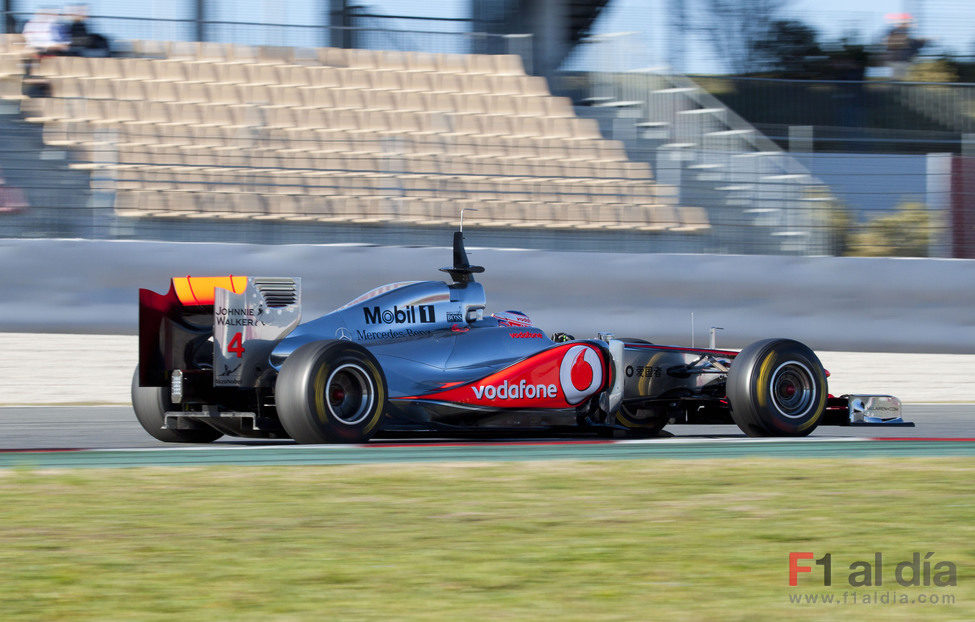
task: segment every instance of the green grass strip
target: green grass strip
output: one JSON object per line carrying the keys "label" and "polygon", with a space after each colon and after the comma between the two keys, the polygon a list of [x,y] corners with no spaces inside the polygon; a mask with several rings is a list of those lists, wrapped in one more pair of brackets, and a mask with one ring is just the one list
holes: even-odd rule
{"label": "green grass strip", "polygon": [[[38,470],[22,467],[0,471],[0,616],[4,621],[307,620],[860,620],[975,619],[975,501],[971,495],[975,457],[930,458],[649,460],[436,464],[357,464],[342,466]],[[894,578],[894,566],[917,551],[957,565],[956,587],[899,587]],[[799,587],[788,587],[789,551],[832,553],[833,586],[822,587],[821,572],[801,574]],[[847,581],[852,561],[873,559],[876,551],[886,559],[883,587],[852,588]],[[887,593],[915,599],[922,596],[954,599],[952,604],[862,604],[862,595]],[[790,595],[846,593],[847,604],[793,604]]]}

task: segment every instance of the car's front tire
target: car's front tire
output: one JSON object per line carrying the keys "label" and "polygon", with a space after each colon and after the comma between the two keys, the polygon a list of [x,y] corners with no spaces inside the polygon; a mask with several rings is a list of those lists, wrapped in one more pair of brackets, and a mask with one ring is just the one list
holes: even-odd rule
{"label": "car's front tire", "polygon": [[298,348],[285,361],[280,370],[275,387],[275,400],[280,423],[287,433],[298,443],[359,443],[368,441],[377,431],[387,406],[387,383],[378,362],[372,354],[360,345],[347,341],[334,340],[309,343]]}
{"label": "car's front tire", "polygon": [[178,443],[209,443],[221,437],[222,433],[203,423],[197,423],[198,427],[191,429],[164,429],[165,419],[165,413],[174,408],[167,388],[154,386],[142,387],[139,383],[139,369],[137,365],[134,373],[131,388],[132,403],[137,419],[147,433],[160,441]]}
{"label": "car's front tire", "polygon": [[730,403],[732,417],[738,426],[749,436],[807,436],[817,427],[825,410],[828,390],[825,370],[813,351],[800,342],[786,339],[768,339],[748,345],[732,361],[727,380],[727,396]]}

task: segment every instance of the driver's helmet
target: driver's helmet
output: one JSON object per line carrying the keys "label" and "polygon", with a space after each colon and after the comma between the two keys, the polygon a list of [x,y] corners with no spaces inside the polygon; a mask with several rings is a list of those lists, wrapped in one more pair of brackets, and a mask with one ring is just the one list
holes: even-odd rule
{"label": "driver's helmet", "polygon": [[508,310],[503,312],[493,313],[492,317],[498,320],[499,326],[518,327],[529,327],[533,325],[529,317],[524,312],[513,310]]}

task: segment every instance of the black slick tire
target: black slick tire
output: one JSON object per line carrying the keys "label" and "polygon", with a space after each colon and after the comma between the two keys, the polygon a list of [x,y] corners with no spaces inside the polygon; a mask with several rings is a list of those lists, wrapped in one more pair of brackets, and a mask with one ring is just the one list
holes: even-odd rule
{"label": "black slick tire", "polygon": [[739,353],[732,362],[727,379],[727,395],[735,423],[749,436],[807,436],[817,427],[825,410],[828,391],[825,370],[815,353],[801,342],[787,339],[767,339],[750,344]]}
{"label": "black slick tire", "polygon": [[379,363],[371,353],[360,345],[348,341],[331,340],[308,343],[298,348],[285,361],[280,370],[275,387],[275,400],[280,423],[291,438],[300,443],[360,443],[368,441],[378,430],[387,405],[387,384]]}

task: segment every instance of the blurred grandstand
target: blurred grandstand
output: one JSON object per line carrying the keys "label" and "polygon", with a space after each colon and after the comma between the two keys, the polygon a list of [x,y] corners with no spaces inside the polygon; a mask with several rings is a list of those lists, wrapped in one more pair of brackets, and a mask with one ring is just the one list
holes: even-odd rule
{"label": "blurred grandstand", "polygon": [[[24,121],[41,126],[43,147],[69,150],[68,169],[89,172],[93,194],[110,198],[121,229],[161,231],[170,221],[221,220],[319,224],[335,223],[430,227],[455,225],[461,207],[477,207],[467,223],[495,228],[625,230],[683,237],[711,228],[703,208],[676,205],[676,189],[653,181],[649,165],[629,160],[620,143],[603,139],[595,121],[577,118],[569,99],[551,97],[544,78],[525,75],[519,56],[432,54],[318,47],[310,57],[297,57],[297,49],[211,43],[135,41],[130,58],[43,57],[32,78],[50,86],[50,96],[21,99]],[[16,38],[7,36],[7,59],[17,54]],[[306,232],[305,239],[324,240],[323,230]],[[66,205],[40,205],[58,208],[55,220],[63,220]]]}
{"label": "blurred grandstand", "polygon": [[[824,136],[814,115],[797,112],[802,103],[821,117],[829,111],[812,97],[783,95],[783,89],[736,101],[744,86],[729,88],[665,71],[555,71],[568,52],[524,43],[537,34],[478,33],[462,46],[430,45],[431,50],[462,48],[483,53],[424,52],[423,37],[356,25],[330,30],[333,47],[300,47],[190,41],[132,40],[111,58],[46,56],[25,73],[27,52],[22,35],[0,35],[0,162],[9,185],[25,189],[19,208],[0,213],[2,235],[289,242],[443,243],[443,229],[456,226],[460,208],[473,208],[464,223],[481,228],[478,242],[498,246],[654,252],[845,254],[870,243],[889,254],[973,256],[972,225],[967,196],[968,165],[959,154],[913,161],[897,176],[917,179],[878,209],[893,212],[900,201],[924,205],[920,219],[909,213],[901,226],[919,233],[907,252],[888,240],[853,239],[851,231],[869,217],[850,188],[843,189],[844,165],[827,167],[811,135]],[[956,133],[958,146],[967,141],[967,89],[961,86],[879,85],[878,101]],[[567,22],[573,43],[599,46],[603,42],[585,31],[605,2],[594,3]],[[755,101],[782,101],[771,117],[756,112]],[[850,88],[822,82],[811,93],[831,88],[844,96]],[[841,149],[852,137],[839,131],[834,139]],[[924,147],[940,147],[936,131]]]}

